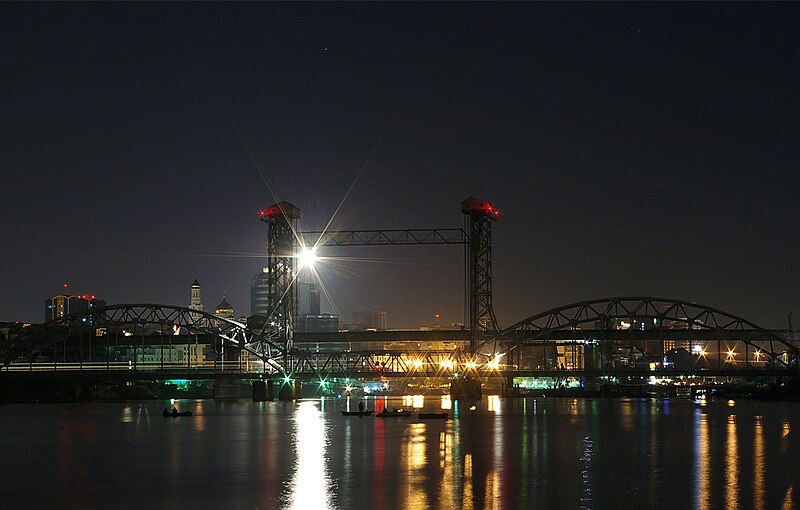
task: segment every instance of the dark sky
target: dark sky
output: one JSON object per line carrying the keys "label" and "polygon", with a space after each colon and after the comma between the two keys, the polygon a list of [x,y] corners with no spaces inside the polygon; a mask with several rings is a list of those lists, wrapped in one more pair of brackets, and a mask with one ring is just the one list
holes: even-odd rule
{"label": "dark sky", "polygon": [[[322,228],[363,169],[334,222],[333,228],[460,228],[460,201],[471,195],[491,200],[503,213],[494,228],[494,297],[498,318],[504,326],[548,308],[594,297],[645,295],[680,298],[720,308],[769,327],[785,327],[787,311],[800,312],[798,169],[800,151],[800,4],[690,3],[253,4],[129,3],[90,4],[0,4],[0,233],[0,320],[42,321],[44,301],[68,282],[74,293],[92,293],[112,303],[149,302],[188,305],[193,276],[199,276],[207,309],[216,306],[224,291],[238,314],[249,314],[249,281],[264,261],[267,226],[255,220],[259,209],[275,201],[259,174],[258,165],[279,197],[301,207],[305,229]],[[391,328],[430,324],[438,311],[445,322],[463,321],[463,259],[458,247],[363,248],[331,253],[360,260],[326,262],[320,271],[345,321],[354,309],[387,308]]]}

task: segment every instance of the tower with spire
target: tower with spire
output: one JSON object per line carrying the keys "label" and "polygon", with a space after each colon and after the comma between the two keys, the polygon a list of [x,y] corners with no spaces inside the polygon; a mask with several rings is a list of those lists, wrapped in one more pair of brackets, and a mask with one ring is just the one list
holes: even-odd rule
{"label": "tower with spire", "polygon": [[[203,305],[201,299],[201,288],[196,275],[194,281],[191,287],[191,300],[189,306],[190,309],[195,310],[202,312],[203,310]],[[193,313],[191,315],[194,321],[199,319],[202,315]]]}

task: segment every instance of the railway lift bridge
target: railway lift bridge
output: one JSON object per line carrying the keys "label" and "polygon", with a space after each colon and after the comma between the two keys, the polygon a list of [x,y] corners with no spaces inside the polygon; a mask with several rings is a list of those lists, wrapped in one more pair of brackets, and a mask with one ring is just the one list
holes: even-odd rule
{"label": "railway lift bridge", "polygon": [[425,229],[352,230],[299,231],[300,209],[285,200],[271,205],[260,213],[260,220],[268,225],[267,286],[269,312],[259,334],[266,342],[282,344],[286,353],[291,353],[297,321],[296,313],[298,298],[297,286],[293,285],[298,275],[298,261],[304,250],[315,250],[320,247],[427,245],[464,245],[466,287],[468,296],[468,320],[470,335],[470,351],[474,352],[483,344],[486,337],[497,334],[499,329],[492,303],[492,246],[491,225],[499,218],[499,211],[488,201],[470,197],[460,203],[466,221],[463,228]]}

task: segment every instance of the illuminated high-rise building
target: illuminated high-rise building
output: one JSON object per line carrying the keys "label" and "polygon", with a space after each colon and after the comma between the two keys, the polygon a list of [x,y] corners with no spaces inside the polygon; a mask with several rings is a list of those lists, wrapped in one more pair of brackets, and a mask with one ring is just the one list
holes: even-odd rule
{"label": "illuminated high-rise building", "polygon": [[299,282],[295,285],[299,285],[298,296],[298,307],[297,305],[298,315],[301,317],[305,315],[319,315],[321,306],[320,292],[318,283],[308,282]]}
{"label": "illuminated high-rise building", "polygon": [[268,268],[264,267],[255,274],[251,284],[251,316],[263,316],[265,319],[269,312],[269,305],[270,303],[268,285]]}
{"label": "illuminated high-rise building", "polygon": [[106,301],[97,299],[94,295],[58,295],[46,300],[45,305],[45,321],[53,320],[71,314],[87,311],[91,308],[102,308],[106,306]]}

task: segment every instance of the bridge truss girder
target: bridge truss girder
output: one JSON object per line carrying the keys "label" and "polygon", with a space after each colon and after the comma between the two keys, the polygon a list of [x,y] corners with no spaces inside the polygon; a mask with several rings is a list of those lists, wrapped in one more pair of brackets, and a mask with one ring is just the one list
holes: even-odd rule
{"label": "bridge truss girder", "polygon": [[468,244],[468,237],[464,229],[406,229],[404,230],[362,230],[340,231],[314,231],[300,232],[298,237],[303,246],[335,246],[339,247],[354,246],[409,245],[454,244]]}
{"label": "bridge truss girder", "polygon": [[[287,357],[286,374],[294,376],[305,375],[315,375],[322,378],[329,376],[357,378],[363,378],[387,376],[418,377],[453,377],[454,373],[470,371],[477,375],[480,367],[485,368],[483,363],[476,362],[475,356],[465,352],[449,350],[392,350],[377,349],[371,350],[336,352],[293,352]],[[493,370],[493,375],[499,375],[499,371]],[[474,366],[466,365],[474,362]],[[486,370],[480,370],[482,374]]]}

